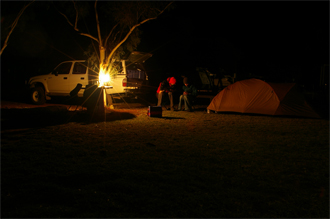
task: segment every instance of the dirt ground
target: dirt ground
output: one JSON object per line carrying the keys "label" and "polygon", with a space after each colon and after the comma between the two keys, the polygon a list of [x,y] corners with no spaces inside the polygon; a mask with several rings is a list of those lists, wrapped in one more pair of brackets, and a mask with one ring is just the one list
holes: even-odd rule
{"label": "dirt ground", "polygon": [[305,218],[328,218],[329,211],[329,120],[225,113],[206,113],[206,105],[196,105],[194,112],[181,112],[163,111],[162,118],[152,118],[147,116],[147,106],[128,104],[120,109],[108,109],[104,118],[90,118],[85,109],[68,110],[69,105],[52,103],[42,106],[2,101],[1,106],[1,172],[2,178],[1,185],[2,218],[87,218],[164,217],[168,218],[183,217],[220,217]]}

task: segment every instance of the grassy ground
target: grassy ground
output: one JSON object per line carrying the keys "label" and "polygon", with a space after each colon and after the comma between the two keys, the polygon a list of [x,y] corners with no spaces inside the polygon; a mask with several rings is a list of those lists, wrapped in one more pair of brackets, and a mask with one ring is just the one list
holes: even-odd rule
{"label": "grassy ground", "polygon": [[329,218],[329,120],[232,114],[207,114],[204,108],[199,108],[193,113],[164,111],[162,118],[151,118],[146,115],[147,108],[124,110],[112,110],[107,113],[106,122],[89,121],[84,113],[75,114],[56,108],[50,107],[41,111],[37,109],[28,111],[2,110],[1,161],[1,217],[69,218],[168,217],[248,217]]}

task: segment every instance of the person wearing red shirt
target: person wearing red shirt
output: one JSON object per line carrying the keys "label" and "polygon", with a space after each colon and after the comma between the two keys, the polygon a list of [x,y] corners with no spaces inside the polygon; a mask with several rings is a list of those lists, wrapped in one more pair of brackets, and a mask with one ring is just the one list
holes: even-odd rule
{"label": "person wearing red shirt", "polygon": [[158,88],[157,90],[157,94],[158,102],[157,106],[162,106],[162,100],[164,95],[168,95],[168,97],[170,101],[170,108],[167,109],[170,110],[174,111],[173,97],[173,93],[175,90],[176,83],[176,79],[173,77],[168,77],[167,79],[160,83]]}

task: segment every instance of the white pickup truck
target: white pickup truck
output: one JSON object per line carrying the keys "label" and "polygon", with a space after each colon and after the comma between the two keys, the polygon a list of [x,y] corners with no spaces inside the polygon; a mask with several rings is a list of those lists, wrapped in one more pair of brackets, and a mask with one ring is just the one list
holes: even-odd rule
{"label": "white pickup truck", "polygon": [[[27,84],[30,90],[30,98],[32,103],[40,105],[43,104],[53,96],[70,96],[70,94],[79,84],[83,85],[77,94],[81,98],[87,85],[93,85],[98,83],[98,74],[91,71],[87,66],[87,62],[84,60],[78,60],[74,61],[66,61],[59,64],[51,73],[30,78]],[[106,93],[110,95],[113,94],[118,94],[130,92],[138,90],[145,84],[148,79],[146,72],[143,66],[144,61],[153,55],[151,54],[138,52],[136,51],[131,53],[127,59],[121,60],[122,66],[122,70],[116,75],[111,78],[110,86],[106,89]]]}

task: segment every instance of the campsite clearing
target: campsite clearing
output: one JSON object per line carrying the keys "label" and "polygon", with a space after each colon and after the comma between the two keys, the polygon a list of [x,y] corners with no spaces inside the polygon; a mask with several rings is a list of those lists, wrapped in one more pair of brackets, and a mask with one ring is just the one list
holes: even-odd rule
{"label": "campsite clearing", "polygon": [[147,108],[114,110],[108,113],[106,122],[87,122],[83,114],[74,115],[70,112],[52,112],[52,119],[48,121],[36,120],[37,124],[31,123],[28,116],[18,118],[17,113],[13,114],[8,113],[2,119],[3,126],[1,139],[2,167],[2,218],[32,217],[36,218],[59,217],[73,218],[166,217],[252,217],[329,218],[329,120],[233,114],[206,114],[206,106],[191,113],[165,111],[162,118],[151,118],[147,116]]}

